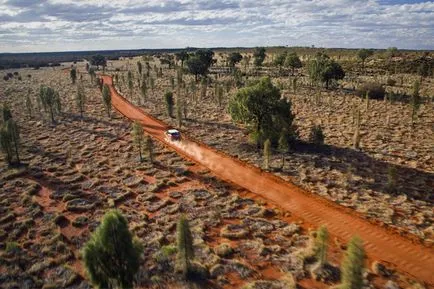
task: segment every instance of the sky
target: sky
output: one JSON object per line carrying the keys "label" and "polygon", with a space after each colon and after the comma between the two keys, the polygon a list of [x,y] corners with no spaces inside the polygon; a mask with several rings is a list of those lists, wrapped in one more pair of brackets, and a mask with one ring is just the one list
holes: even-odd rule
{"label": "sky", "polygon": [[0,0],[0,52],[36,52],[123,49],[205,47],[302,46],[358,48],[380,48],[397,47],[401,49],[434,49],[434,1],[400,0],[241,0],[108,0]]}

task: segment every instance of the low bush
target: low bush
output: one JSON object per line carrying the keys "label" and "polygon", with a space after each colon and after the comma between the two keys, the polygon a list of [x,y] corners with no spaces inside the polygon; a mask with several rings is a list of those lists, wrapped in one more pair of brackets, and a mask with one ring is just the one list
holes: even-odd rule
{"label": "low bush", "polygon": [[388,78],[386,82],[387,85],[390,86],[395,86],[396,84],[396,80],[392,79],[393,78]]}
{"label": "low bush", "polygon": [[384,99],[385,93],[385,89],[381,84],[375,83],[365,83],[357,89],[357,95],[360,97],[366,97],[366,93],[369,92],[368,97],[371,99]]}
{"label": "low bush", "polygon": [[320,125],[316,125],[311,128],[311,129],[309,137],[309,142],[314,143],[312,144],[320,145],[324,144],[324,135],[322,129]]}

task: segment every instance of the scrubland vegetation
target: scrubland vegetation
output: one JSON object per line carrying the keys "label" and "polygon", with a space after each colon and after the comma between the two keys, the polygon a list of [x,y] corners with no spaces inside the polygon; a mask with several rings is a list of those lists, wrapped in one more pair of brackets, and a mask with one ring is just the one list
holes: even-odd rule
{"label": "scrubland vegetation", "polygon": [[0,91],[2,106],[1,135],[2,160],[0,187],[0,287],[11,288],[187,288],[301,288],[419,288],[418,281],[376,260],[366,260],[363,241],[355,235],[348,244],[329,234],[327,228],[313,225],[239,188],[219,180],[208,170],[176,155],[173,151],[143,134],[143,127],[138,123],[131,123],[112,108],[110,88],[99,80],[100,71],[112,75],[116,89],[145,111],[212,147],[277,175],[325,198],[356,211],[363,217],[429,246],[433,243],[434,160],[432,155],[434,109],[433,54],[419,52],[374,51],[255,48],[251,50],[199,50],[192,52],[162,53],[110,61],[101,56],[92,57],[90,63],[65,63],[65,68],[23,69],[5,72]]}

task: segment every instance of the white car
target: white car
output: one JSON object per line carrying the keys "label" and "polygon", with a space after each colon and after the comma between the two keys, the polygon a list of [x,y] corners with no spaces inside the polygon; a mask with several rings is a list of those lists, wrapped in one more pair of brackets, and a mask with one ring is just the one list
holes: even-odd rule
{"label": "white car", "polygon": [[179,131],[175,129],[170,129],[166,131],[166,138],[167,136],[168,140],[173,141],[177,141],[181,140],[181,135]]}

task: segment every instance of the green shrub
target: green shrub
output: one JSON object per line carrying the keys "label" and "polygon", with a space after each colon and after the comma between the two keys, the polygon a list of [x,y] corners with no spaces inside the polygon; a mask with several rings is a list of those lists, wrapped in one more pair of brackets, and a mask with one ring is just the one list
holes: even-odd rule
{"label": "green shrub", "polygon": [[375,83],[365,83],[357,89],[357,92],[356,92],[359,97],[366,97],[366,94],[369,93],[369,98],[372,99],[384,99],[385,93],[385,89],[381,84]]}
{"label": "green shrub", "polygon": [[396,80],[392,79],[393,78],[388,78],[386,82],[387,85],[390,86],[395,86],[396,84]]}
{"label": "green shrub", "polygon": [[353,237],[350,241],[348,245],[347,251],[341,266],[341,273],[342,271],[340,289],[361,289],[363,286],[363,273],[364,265],[365,253],[361,239],[357,237]]}
{"label": "green shrub", "polygon": [[134,276],[138,272],[140,265],[140,256],[143,250],[142,246],[138,243],[129,230],[127,221],[118,210],[112,210],[105,214],[101,223],[83,249],[83,259],[86,270],[89,275],[92,284],[99,288],[133,288]]}
{"label": "green shrub", "polygon": [[18,243],[16,242],[7,242],[6,245],[5,251],[10,254],[12,253],[16,253],[20,251],[20,247]]}
{"label": "green shrub", "polygon": [[320,125],[314,125],[311,129],[309,137],[309,142],[314,143],[312,144],[320,145],[324,144],[324,135],[322,129]]}

